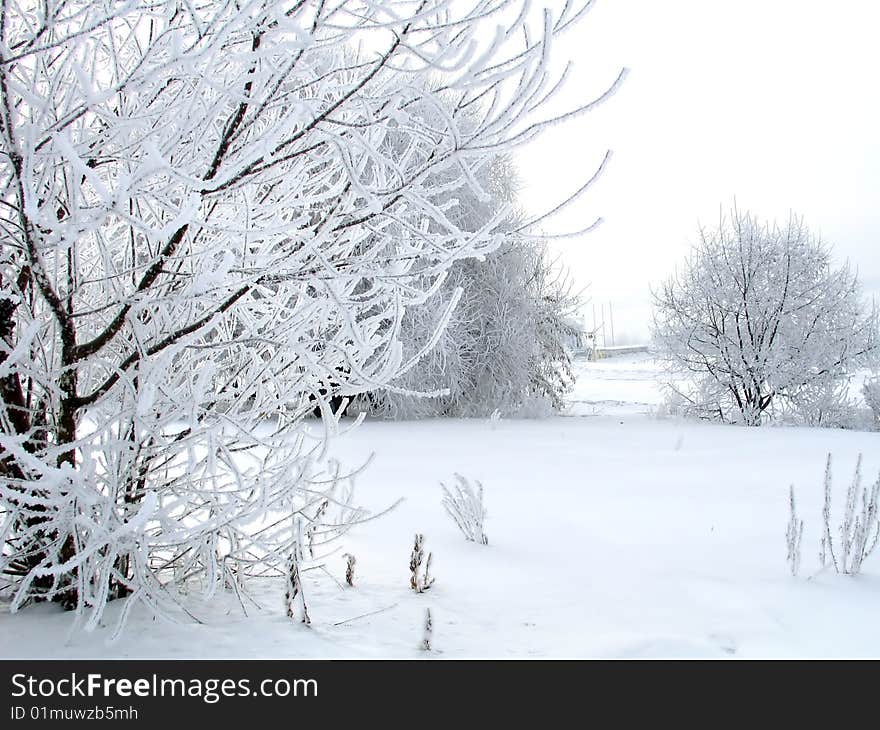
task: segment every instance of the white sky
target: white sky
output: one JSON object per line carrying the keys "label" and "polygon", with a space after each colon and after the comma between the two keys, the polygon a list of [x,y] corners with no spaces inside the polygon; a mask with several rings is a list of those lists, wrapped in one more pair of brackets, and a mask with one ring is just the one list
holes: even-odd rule
{"label": "white sky", "polygon": [[[557,59],[572,58],[576,65],[562,101],[573,106],[605,89],[624,65],[631,73],[619,92],[604,105],[584,117],[554,129],[517,155],[524,184],[521,200],[532,213],[543,212],[590,177],[608,147],[615,152],[610,166],[597,184],[550,225],[549,231],[576,230],[601,215],[605,222],[596,232],[555,245],[578,285],[588,285],[593,304],[613,301],[616,337],[646,338],[650,316],[649,286],[668,275],[694,239],[699,221],[710,224],[734,201],[762,217],[785,219],[790,210],[803,215],[809,227],[834,246],[836,256],[858,266],[867,293],[880,293],[880,4],[864,0],[600,0],[574,31],[554,49]],[[592,303],[585,310],[592,320]]]}

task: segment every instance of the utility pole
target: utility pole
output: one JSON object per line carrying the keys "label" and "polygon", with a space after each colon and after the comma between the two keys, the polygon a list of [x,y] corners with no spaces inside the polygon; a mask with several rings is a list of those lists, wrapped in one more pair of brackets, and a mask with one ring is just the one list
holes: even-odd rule
{"label": "utility pole", "polygon": [[609,300],[609,314],[611,333],[611,343],[612,347],[615,345],[613,314],[612,304]]}
{"label": "utility pole", "polygon": [[596,322],[596,303],[593,301],[593,328],[590,332],[590,360],[596,361],[596,349],[599,345],[599,341],[597,337]]}

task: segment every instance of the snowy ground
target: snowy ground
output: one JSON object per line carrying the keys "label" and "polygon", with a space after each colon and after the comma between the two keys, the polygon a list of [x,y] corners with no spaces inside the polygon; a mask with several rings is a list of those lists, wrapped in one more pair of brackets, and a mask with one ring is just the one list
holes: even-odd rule
{"label": "snowy ground", "polygon": [[[230,596],[189,603],[202,623],[162,624],[138,609],[121,641],[108,644],[109,628],[67,640],[70,616],[51,606],[35,606],[13,616],[0,612],[0,656],[93,657],[427,657],[418,647],[425,608],[432,609],[436,657],[675,657],[880,656],[880,552],[867,560],[865,575],[851,578],[816,572],[825,452],[834,453],[838,504],[858,453],[864,451],[866,476],[880,471],[880,434],[797,428],[752,429],[659,419],[651,414],[659,401],[653,364],[645,354],[579,364],[580,377],[568,414],[547,420],[368,422],[336,443],[335,454],[353,463],[375,451],[376,459],[359,481],[360,502],[377,510],[403,496],[406,500],[387,517],[359,528],[343,547],[357,556],[357,587],[343,588],[319,570],[309,572],[307,585],[312,627],[291,623],[281,612],[281,587],[270,583],[256,589],[266,607],[243,614]],[[488,547],[465,542],[441,508],[439,484],[457,472],[482,480],[486,490]],[[793,482],[806,523],[801,577],[791,578],[784,559],[788,488]],[[438,580],[429,592],[417,596],[408,587],[408,553],[416,530],[425,533]],[[328,559],[327,569],[341,582],[345,563],[339,554]]]}

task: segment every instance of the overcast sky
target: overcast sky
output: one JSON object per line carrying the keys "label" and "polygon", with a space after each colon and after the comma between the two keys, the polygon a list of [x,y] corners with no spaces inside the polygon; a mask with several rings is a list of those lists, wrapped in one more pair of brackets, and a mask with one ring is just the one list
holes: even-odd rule
{"label": "overcast sky", "polygon": [[522,202],[537,213],[586,181],[609,147],[615,155],[601,180],[548,228],[554,231],[576,230],[601,215],[605,222],[596,232],[555,245],[579,286],[587,285],[594,304],[613,302],[617,334],[644,339],[650,317],[649,286],[669,274],[695,237],[698,222],[710,224],[733,202],[765,218],[786,219],[790,210],[803,215],[809,227],[834,246],[836,256],[857,265],[867,292],[880,294],[880,5],[866,0],[737,0],[599,0],[577,29],[554,49],[558,60],[569,56],[576,64],[563,101],[571,105],[599,93],[625,65],[631,71],[620,92],[597,110],[549,133],[518,155],[523,182]]}

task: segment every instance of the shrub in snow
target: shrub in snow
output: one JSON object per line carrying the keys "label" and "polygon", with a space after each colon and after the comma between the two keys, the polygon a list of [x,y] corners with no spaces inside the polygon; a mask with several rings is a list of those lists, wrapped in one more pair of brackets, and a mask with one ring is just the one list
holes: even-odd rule
{"label": "shrub in snow", "polygon": [[355,556],[349,553],[343,555],[346,561],[346,569],[345,578],[347,585],[354,587],[354,581],[356,561]]}
{"label": "shrub in snow", "polygon": [[862,391],[864,399],[871,412],[874,428],[880,428],[880,377],[874,376],[866,381],[863,385]]}
{"label": "shrub in snow", "polygon": [[791,218],[785,227],[763,224],[749,214],[733,210],[729,221],[723,220],[715,230],[701,230],[700,239],[676,273],[654,293],[654,351],[670,372],[670,386],[684,399],[691,414],[757,426],[774,410],[793,410],[815,424],[833,420],[844,399],[842,387],[852,372],[877,356],[877,311],[866,308],[856,274],[847,267],[832,268],[829,248],[813,237],[799,219]]}
{"label": "shrub in snow", "polygon": [[790,488],[789,502],[790,516],[786,532],[787,554],[787,560],[792,576],[797,576],[799,570],[801,558],[801,543],[804,525],[803,520],[797,517],[794,488],[792,484]]}
{"label": "shrub in snow", "polygon": [[[382,387],[404,373],[436,342],[457,298],[437,296],[456,261],[489,254],[512,236],[507,212],[497,209],[477,227],[457,222],[459,203],[449,198],[438,206],[439,185],[485,197],[478,177],[488,163],[550,126],[541,105],[560,89],[549,67],[551,38],[572,29],[585,4],[571,3],[537,21],[531,12],[509,15],[509,3],[464,2],[382,3],[257,0],[245,3],[49,0],[3,5],[0,80],[0,131],[5,175],[0,235],[0,571],[13,585],[12,610],[34,600],[55,600],[74,608],[87,629],[98,625],[110,597],[129,595],[127,610],[141,601],[154,613],[177,612],[176,588],[199,585],[207,594],[247,575],[288,576],[296,519],[310,520],[324,498],[330,502],[321,539],[328,540],[364,515],[350,507],[350,479],[336,477],[305,418],[318,404]],[[439,312],[421,350],[401,338],[405,315],[430,301]]]}
{"label": "shrub in snow", "polygon": [[465,477],[455,473],[455,482],[450,489],[441,483],[443,495],[442,503],[446,512],[453,520],[467,540],[484,545],[488,544],[488,539],[484,531],[483,523],[487,515],[483,502],[483,486],[480,481],[474,480],[475,488]]}
{"label": "shrub in snow", "polygon": [[811,426],[824,427],[849,428],[857,426],[859,419],[857,408],[849,397],[850,376],[841,376],[837,378],[830,377],[827,381],[817,381],[798,390],[793,397],[783,397],[780,401],[783,412],[792,416],[795,422]]}
{"label": "shrub in snow", "polygon": [[429,589],[434,582],[434,578],[430,576],[430,569],[432,557],[432,553],[428,553],[426,559],[424,553],[424,535],[417,533],[414,538],[414,544],[411,554],[409,563],[410,575],[410,588],[417,593],[421,593]]}
{"label": "shrub in snow", "polygon": [[667,384],[660,403],[655,407],[653,413],[655,417],[659,419],[676,418],[686,415],[689,411],[688,402],[686,398],[679,393],[677,389],[671,387]]}
{"label": "shrub in snow", "polygon": [[861,473],[862,455],[858,457],[854,476],[847,490],[842,515],[836,528],[832,527],[831,507],[832,503],[832,461],[830,453],[827,458],[824,480],[823,532],[820,548],[820,561],[824,567],[830,560],[836,572],[851,575],[859,574],[865,559],[874,551],[880,539],[880,520],[877,515],[880,499],[880,475],[871,487],[861,487],[862,477]]}

